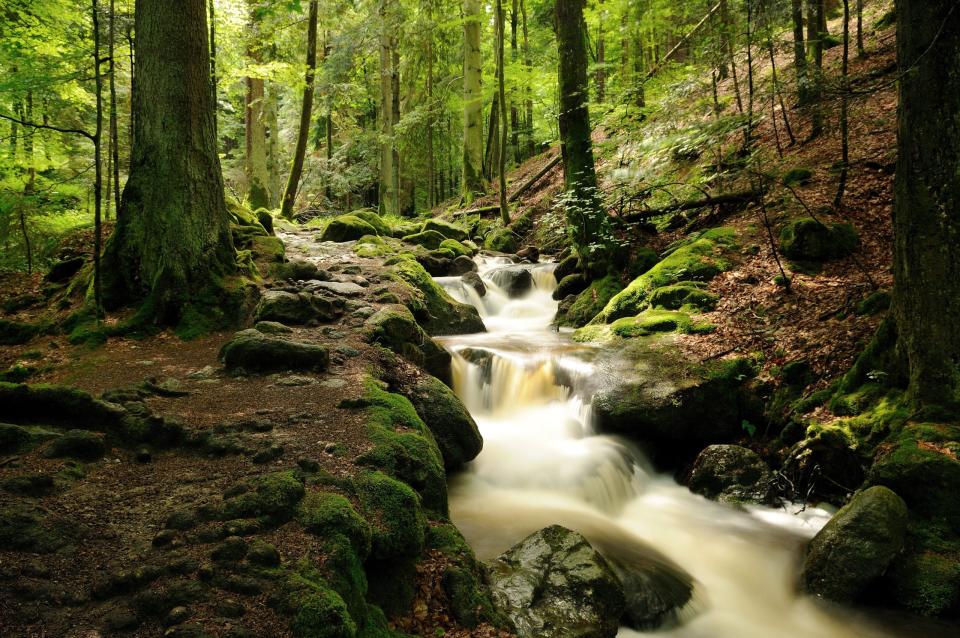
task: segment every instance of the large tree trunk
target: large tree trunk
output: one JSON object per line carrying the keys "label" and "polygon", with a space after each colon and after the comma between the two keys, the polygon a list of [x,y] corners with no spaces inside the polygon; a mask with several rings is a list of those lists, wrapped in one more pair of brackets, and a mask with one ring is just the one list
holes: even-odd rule
{"label": "large tree trunk", "polygon": [[585,0],[557,0],[554,26],[558,40],[559,127],[564,167],[564,178],[567,191],[566,215],[573,242],[581,259],[590,271],[597,274],[606,271],[610,258],[607,243],[610,237],[609,219],[598,196],[591,136],[592,132],[588,110],[587,57],[583,11]]}
{"label": "large tree trunk", "polygon": [[291,169],[281,206],[281,215],[286,218],[291,218],[302,174],[312,114],[317,56],[317,36],[318,0],[311,0],[309,7],[307,46],[305,86],[302,101],[298,136]]}
{"label": "large tree trunk", "polygon": [[166,0],[137,0],[135,13],[137,74],[134,99],[135,131],[130,175],[122,195],[117,228],[112,238],[104,268],[104,301],[114,306],[145,299],[142,318],[169,324],[178,322],[196,304],[216,304],[219,300],[211,296],[222,289],[221,277],[235,270],[235,253],[232,242],[215,137],[213,94],[210,85],[207,24],[204,0],[184,0],[173,5]]}
{"label": "large tree trunk", "polygon": [[898,133],[898,160],[895,181],[894,225],[894,285],[892,313],[898,332],[898,350],[908,365],[908,396],[919,406],[947,405],[955,407],[960,397],[960,332],[957,328],[960,315],[960,185],[960,76],[955,72],[960,65],[960,12],[954,11],[954,0],[897,0],[898,56],[901,71],[911,70],[901,76]]}
{"label": "large tree trunk", "polygon": [[791,12],[794,44],[794,63],[797,80],[798,100],[802,106],[809,102],[808,76],[803,24],[803,0],[792,0],[792,8]]}
{"label": "large tree trunk", "polygon": [[480,43],[483,15],[481,2],[477,0],[464,0],[463,8],[464,20],[464,128],[462,189],[465,202],[471,202],[475,196],[482,195],[485,191],[483,176],[483,161],[484,157],[482,112],[483,106],[482,83],[482,55]]}
{"label": "large tree trunk", "polygon": [[382,0],[379,7],[380,25],[380,112],[381,116],[379,197],[381,214],[399,214],[398,193],[395,188],[397,171],[394,137],[394,97],[393,40],[390,0]]}
{"label": "large tree trunk", "polygon": [[265,88],[265,118],[268,132],[267,149],[268,191],[270,198],[269,208],[275,208],[279,206],[281,189],[281,162],[279,141],[278,92],[276,86],[271,83]]}
{"label": "large tree trunk", "polygon": [[504,13],[501,0],[497,0],[495,5],[497,28],[497,45],[498,94],[500,109],[501,133],[499,142],[498,167],[499,202],[501,218],[505,226],[510,223],[509,211],[507,202],[506,183],[506,162],[508,133],[507,128],[507,114],[505,90],[504,48],[505,24]]}

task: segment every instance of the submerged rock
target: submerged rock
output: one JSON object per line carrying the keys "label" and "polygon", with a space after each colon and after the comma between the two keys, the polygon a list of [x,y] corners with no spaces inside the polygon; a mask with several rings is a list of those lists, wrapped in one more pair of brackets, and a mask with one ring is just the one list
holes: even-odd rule
{"label": "submerged rock", "polygon": [[514,624],[518,638],[611,638],[616,635],[625,607],[623,586],[605,559],[579,533],[554,525],[534,533],[496,559],[490,566],[490,585],[494,604],[510,617]]}
{"label": "submerged rock", "polygon": [[486,286],[477,272],[467,272],[462,277],[462,283],[471,287],[476,291],[478,295],[482,297],[486,295]]}
{"label": "submerged rock", "polygon": [[493,271],[489,274],[489,278],[510,297],[513,298],[522,296],[533,288],[533,278],[529,269],[518,266],[507,266]]}
{"label": "submerged rock", "polygon": [[802,571],[802,583],[806,591],[839,602],[851,602],[860,598],[873,583],[883,575],[887,568],[904,546],[908,513],[906,505],[898,495],[886,487],[876,486],[860,492],[828,522],[810,543]]}
{"label": "submerged rock", "polygon": [[720,444],[709,446],[701,452],[694,463],[689,482],[691,491],[717,501],[729,503],[763,503],[769,500],[772,474],[768,465],[758,454],[751,450],[737,445]]}
{"label": "submerged rock", "polygon": [[223,346],[220,352],[220,359],[228,369],[242,368],[249,371],[270,372],[289,370],[326,370],[329,364],[329,350],[324,346],[294,341],[262,333],[254,328],[235,333],[234,338]]}

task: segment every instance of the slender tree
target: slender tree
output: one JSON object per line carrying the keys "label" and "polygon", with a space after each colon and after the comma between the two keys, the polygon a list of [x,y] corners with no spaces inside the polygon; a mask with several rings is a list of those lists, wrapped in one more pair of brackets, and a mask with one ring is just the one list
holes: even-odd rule
{"label": "slender tree", "polygon": [[505,167],[507,151],[507,108],[505,94],[504,45],[505,35],[505,26],[504,13],[501,0],[497,0],[495,5],[497,29],[497,41],[498,93],[500,113],[501,133],[499,142],[500,148],[498,156],[499,190],[499,203],[501,219],[505,225],[510,224],[510,217],[507,203],[506,182],[506,172]]}
{"label": "slender tree", "polygon": [[95,129],[93,134],[95,179],[94,184],[94,207],[95,211],[94,222],[94,302],[95,314],[98,319],[102,317],[102,282],[101,263],[102,241],[102,219],[101,202],[103,186],[102,164],[103,105],[100,45],[101,43],[98,0],[92,0],[91,6],[93,45],[93,60],[96,110]]}
{"label": "slender tree", "polygon": [[318,0],[311,0],[309,5],[308,18],[305,84],[302,99],[298,135],[291,168],[281,205],[281,215],[286,219],[292,218],[295,203],[300,181],[302,175],[309,132],[312,116],[317,58],[317,42]]}
{"label": "slender tree", "polygon": [[809,83],[803,25],[803,0],[792,0],[791,11],[793,34],[794,65],[796,74],[798,103],[802,106],[809,102]]}
{"label": "slender tree", "polygon": [[850,24],[850,13],[849,0],[843,0],[843,45],[841,79],[840,123],[841,143],[841,169],[838,189],[834,201],[834,206],[840,209],[846,188],[849,168],[849,89],[848,82],[849,72]]}
{"label": "slender tree", "polygon": [[236,257],[232,242],[215,137],[213,96],[210,86],[209,45],[204,0],[184,0],[175,4],[162,0],[137,0],[135,10],[137,71],[134,96],[135,130],[130,173],[122,195],[118,223],[104,256],[104,301],[109,307],[144,300],[139,318],[167,324],[193,319],[222,303],[223,277],[235,271]]}
{"label": "slender tree", "polygon": [[[267,148],[265,117],[265,83],[263,78],[248,75],[246,79],[245,114],[245,167],[248,201],[253,210],[270,206],[269,177],[267,162]],[[262,63],[261,45],[256,40],[260,28],[256,10],[250,10],[250,21],[251,41],[246,52],[250,62],[256,65]]]}
{"label": "slender tree", "polygon": [[116,81],[115,46],[115,25],[116,19],[115,0],[110,0],[108,47],[109,67],[110,117],[109,123],[110,137],[110,149],[112,164],[112,184],[115,204],[119,211],[120,199],[119,146]]}
{"label": "slender tree", "polygon": [[483,176],[483,163],[484,158],[482,113],[483,107],[482,84],[482,54],[481,50],[482,6],[480,0],[464,0],[463,6],[464,24],[464,134],[462,172],[462,185],[464,201],[470,202],[478,195],[482,195],[485,191]]}
{"label": "slender tree", "polygon": [[558,47],[559,127],[564,168],[564,179],[567,192],[565,206],[570,234],[579,255],[590,271],[596,274],[604,273],[609,266],[610,254],[609,248],[610,222],[597,193],[597,185],[592,147],[592,132],[587,104],[588,94],[586,32],[583,16],[584,0],[556,0],[554,25]]}

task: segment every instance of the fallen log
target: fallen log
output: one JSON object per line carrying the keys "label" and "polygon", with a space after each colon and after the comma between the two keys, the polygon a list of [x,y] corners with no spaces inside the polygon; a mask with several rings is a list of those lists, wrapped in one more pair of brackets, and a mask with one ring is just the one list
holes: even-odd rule
{"label": "fallen log", "polygon": [[640,221],[678,212],[693,210],[728,204],[746,204],[754,201],[763,194],[763,190],[750,190],[707,197],[702,199],[679,202],[659,208],[637,211],[623,215],[622,219],[629,222]]}
{"label": "fallen log", "polygon": [[471,209],[457,211],[451,214],[454,217],[459,217],[476,214],[481,216],[495,213],[499,214],[500,208],[498,203],[497,205],[484,206]]}
{"label": "fallen log", "polygon": [[557,165],[562,161],[562,154],[558,154],[539,171],[518,187],[508,198],[508,202],[515,202],[522,194],[528,190],[541,179]]}

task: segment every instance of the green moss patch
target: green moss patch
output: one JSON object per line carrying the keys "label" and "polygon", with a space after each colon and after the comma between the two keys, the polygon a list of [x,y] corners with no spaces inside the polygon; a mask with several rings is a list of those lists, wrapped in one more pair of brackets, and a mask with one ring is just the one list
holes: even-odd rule
{"label": "green moss patch", "polygon": [[438,285],[422,266],[413,259],[398,259],[392,266],[393,279],[402,285],[405,293],[405,304],[428,333],[434,335],[464,334],[485,331],[483,323],[476,309],[471,306],[456,301]]}
{"label": "green moss patch", "polygon": [[377,229],[366,221],[357,216],[349,215],[345,215],[330,220],[320,236],[321,241],[345,242],[359,239],[365,235],[379,235]]}
{"label": "green moss patch", "polygon": [[363,560],[369,555],[371,547],[371,529],[367,521],[358,514],[349,500],[338,494],[326,492],[311,492],[302,500],[297,509],[296,516],[297,522],[313,534],[326,538],[330,538],[341,535],[347,539],[355,552]]}
{"label": "green moss patch", "polygon": [[859,237],[851,224],[845,223],[827,225],[808,217],[794,220],[785,225],[781,230],[780,235],[781,252],[791,260],[819,262],[834,258],[844,257],[852,253],[859,244]]}
{"label": "green moss patch", "polygon": [[690,309],[692,311],[706,312],[715,309],[719,296],[705,290],[703,284],[699,282],[681,282],[673,285],[661,287],[654,290],[650,296],[650,303],[652,307],[670,310]]}
{"label": "green moss patch", "polygon": [[459,242],[468,239],[469,236],[467,231],[458,225],[439,219],[429,219],[423,224],[422,231],[434,231],[439,233],[445,237]]}
{"label": "green moss patch", "polygon": [[424,549],[427,523],[417,495],[409,486],[380,472],[366,472],[356,479],[355,484],[361,504],[373,527],[371,557],[376,560],[387,560],[418,556]]}

